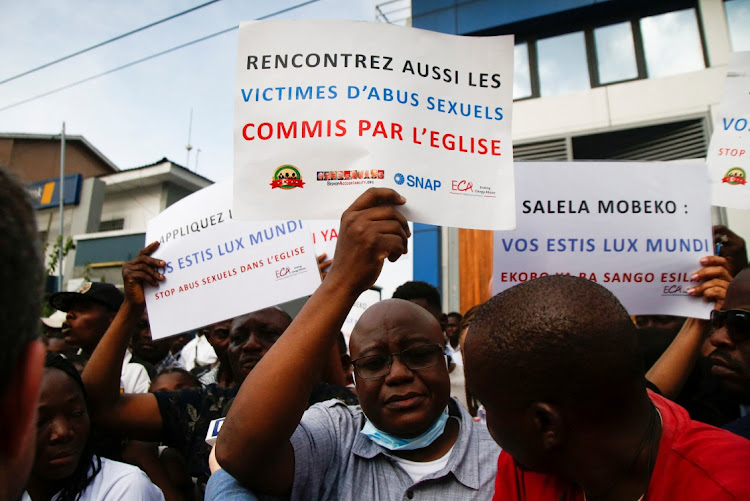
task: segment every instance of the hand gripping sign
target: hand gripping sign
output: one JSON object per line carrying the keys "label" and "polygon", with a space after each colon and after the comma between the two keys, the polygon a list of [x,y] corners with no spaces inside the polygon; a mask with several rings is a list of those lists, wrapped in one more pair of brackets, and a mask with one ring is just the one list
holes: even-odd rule
{"label": "hand gripping sign", "polygon": [[360,22],[295,20],[251,22],[240,25],[234,127],[235,163],[234,214],[237,219],[336,219],[368,187],[391,187],[408,199],[403,211],[408,220],[439,225],[486,229],[513,229],[515,222],[511,126],[513,71],[513,37],[468,37],[447,35],[390,25]]}

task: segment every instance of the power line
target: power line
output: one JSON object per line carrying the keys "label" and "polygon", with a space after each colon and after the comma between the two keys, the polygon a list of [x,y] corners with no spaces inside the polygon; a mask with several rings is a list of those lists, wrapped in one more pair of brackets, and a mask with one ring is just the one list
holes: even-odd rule
{"label": "power line", "polygon": [[13,76],[0,81],[0,85],[4,84],[35,72],[48,67],[106,45],[152,27],[215,3],[222,0],[210,0],[210,1],[167,17],[136,29],[107,40],[96,44],[73,53]]}
{"label": "power line", "polygon": [[[175,51],[215,37],[237,29],[240,26],[234,26],[214,33],[182,44],[125,64],[62,86],[0,108],[0,112],[22,105],[40,98],[48,96],[81,84],[141,63]],[[275,12],[256,19],[261,20],[281,14],[304,6],[320,0],[308,0],[301,3]]]}

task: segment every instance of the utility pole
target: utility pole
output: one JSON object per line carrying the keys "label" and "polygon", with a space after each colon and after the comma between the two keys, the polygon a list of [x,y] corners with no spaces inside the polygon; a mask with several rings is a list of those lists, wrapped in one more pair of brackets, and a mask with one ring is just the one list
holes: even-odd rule
{"label": "utility pole", "polygon": [[64,236],[64,186],[65,164],[65,122],[63,122],[61,136],[61,161],[60,165],[59,198],[60,239],[60,243],[58,251],[58,291],[62,291],[63,283],[63,258]]}

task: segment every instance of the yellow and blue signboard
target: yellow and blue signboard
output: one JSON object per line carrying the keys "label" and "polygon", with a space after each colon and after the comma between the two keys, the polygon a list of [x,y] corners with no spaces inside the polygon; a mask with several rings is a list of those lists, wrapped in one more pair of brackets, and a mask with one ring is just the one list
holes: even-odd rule
{"label": "yellow and blue signboard", "polygon": [[[32,206],[36,209],[42,209],[60,205],[60,178],[54,178],[26,185],[26,189],[32,200]],[[81,174],[72,174],[64,177],[63,201],[64,205],[78,204],[80,200],[80,195],[83,178]]]}

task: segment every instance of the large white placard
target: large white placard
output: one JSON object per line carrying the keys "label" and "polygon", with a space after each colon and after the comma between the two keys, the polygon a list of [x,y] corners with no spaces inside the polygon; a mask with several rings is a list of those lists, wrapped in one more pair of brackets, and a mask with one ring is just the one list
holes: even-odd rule
{"label": "large white placard", "polygon": [[723,93],[707,157],[712,187],[712,201],[714,205],[743,209],[750,209],[750,187],[747,183],[747,175],[750,171],[750,52],[738,52],[731,54]]}
{"label": "large white placard", "polygon": [[249,222],[235,220],[231,210],[232,188],[231,182],[222,182],[199,191],[171,206],[149,222],[146,234],[146,243],[157,240],[162,243],[153,256],[168,263],[162,272],[166,278],[157,288],[146,286],[146,296],[152,335],[156,339],[180,333],[229,318],[311,294],[321,282],[310,230],[303,220],[289,220]]}
{"label": "large white placard", "polygon": [[522,162],[516,164],[518,230],[495,232],[493,284],[495,293],[536,277],[555,274],[569,274],[594,280],[614,293],[631,314],[665,314],[707,319],[711,305],[701,299],[688,296],[686,291],[697,284],[689,279],[700,267],[699,258],[713,254],[710,215],[710,198],[706,167],[703,163],[616,162],[543,163]]}
{"label": "large white placard", "polygon": [[297,20],[251,22],[240,25],[234,127],[235,141],[235,216],[244,219],[302,218],[309,219],[335,219],[368,187],[392,187],[409,200],[402,213],[411,221],[450,226],[487,229],[511,229],[515,226],[511,126],[513,71],[513,36],[479,37],[454,36],[384,24],[347,21],[318,21]]}

